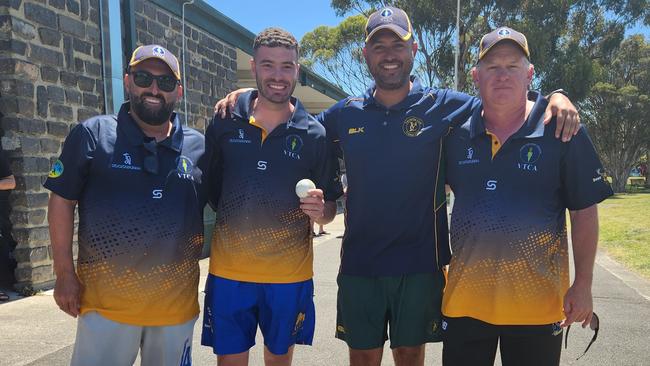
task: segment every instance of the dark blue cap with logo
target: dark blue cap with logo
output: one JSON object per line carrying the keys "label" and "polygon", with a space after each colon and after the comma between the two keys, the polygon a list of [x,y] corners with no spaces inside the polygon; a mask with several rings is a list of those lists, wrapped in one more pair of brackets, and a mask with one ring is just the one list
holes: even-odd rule
{"label": "dark blue cap with logo", "polygon": [[496,45],[503,41],[511,41],[521,48],[527,58],[530,58],[530,53],[525,35],[509,27],[504,26],[499,28],[498,28],[487,34],[482,37],[479,48],[479,61]]}
{"label": "dark blue cap with logo", "polygon": [[388,29],[395,33],[398,37],[404,41],[408,41],[412,36],[412,29],[410,20],[407,14],[401,9],[393,7],[385,7],[371,14],[366,24],[366,37],[365,42],[369,41],[375,33],[383,29]]}

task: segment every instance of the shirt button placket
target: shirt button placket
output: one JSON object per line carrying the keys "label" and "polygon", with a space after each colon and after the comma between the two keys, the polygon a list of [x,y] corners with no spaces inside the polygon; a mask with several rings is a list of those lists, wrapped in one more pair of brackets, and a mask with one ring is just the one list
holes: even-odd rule
{"label": "shirt button placket", "polygon": [[386,117],[382,124],[383,126],[387,126],[389,114],[390,114],[389,110],[386,110],[385,115]]}

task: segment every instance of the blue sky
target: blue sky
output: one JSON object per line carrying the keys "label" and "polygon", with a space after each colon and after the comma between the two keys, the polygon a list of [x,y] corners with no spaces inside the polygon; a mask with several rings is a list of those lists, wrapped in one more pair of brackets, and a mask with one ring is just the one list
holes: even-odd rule
{"label": "blue sky", "polygon": [[639,22],[636,26],[631,28],[626,31],[626,36],[628,36],[631,34],[643,34],[645,37],[646,41],[650,41],[650,28],[642,25],[643,24]]}
{"label": "blue sky", "polygon": [[343,18],[337,18],[328,0],[263,0],[246,1],[242,0],[206,0],[206,2],[222,13],[256,34],[269,26],[278,26],[290,32],[299,40],[306,33],[321,25],[333,26],[338,25]]}
{"label": "blue sky", "polygon": [[[321,25],[335,26],[343,19],[337,17],[330,6],[330,0],[247,0],[231,0],[227,1],[221,0],[206,0],[206,2],[222,13],[256,34],[265,28],[272,26],[279,26],[290,32],[299,40],[306,33]],[[632,29],[628,30],[627,34],[640,33],[644,34],[646,39],[650,41],[650,29],[640,25]]]}

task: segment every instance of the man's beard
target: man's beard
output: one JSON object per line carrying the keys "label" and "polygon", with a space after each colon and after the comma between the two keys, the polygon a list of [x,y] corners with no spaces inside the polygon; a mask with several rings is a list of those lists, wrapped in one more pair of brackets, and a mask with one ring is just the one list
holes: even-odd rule
{"label": "man's beard", "polygon": [[380,89],[387,90],[395,90],[405,86],[409,83],[410,78],[410,74],[412,70],[413,64],[413,59],[408,59],[403,62],[402,69],[401,73],[391,77],[387,77],[383,76],[380,63],[373,67],[369,66],[369,70],[374,79],[376,87]]}
{"label": "man's beard", "polygon": [[[174,110],[175,102],[165,103],[165,99],[159,96],[157,97],[150,93],[146,93],[138,96],[132,95],[130,99],[131,107],[132,111],[146,124],[154,126],[159,126],[170,120]],[[150,109],[143,100],[146,97],[153,97],[163,101],[159,109]]]}

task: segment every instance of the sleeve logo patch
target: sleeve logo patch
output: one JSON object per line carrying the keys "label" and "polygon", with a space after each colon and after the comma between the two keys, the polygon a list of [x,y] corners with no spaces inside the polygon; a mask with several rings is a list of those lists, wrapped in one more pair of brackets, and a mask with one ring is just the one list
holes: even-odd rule
{"label": "sleeve logo patch", "polygon": [[52,166],[52,167],[48,175],[49,178],[56,178],[60,177],[63,173],[64,169],[64,167],[63,163],[59,160],[57,160]]}

